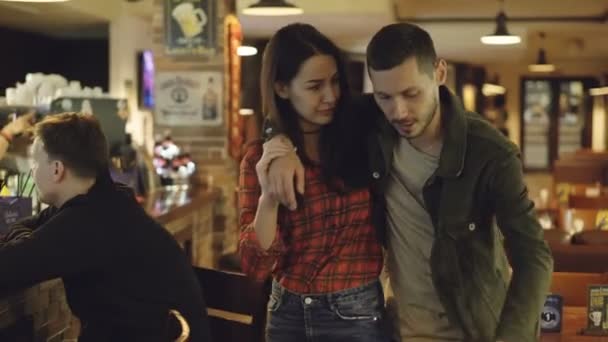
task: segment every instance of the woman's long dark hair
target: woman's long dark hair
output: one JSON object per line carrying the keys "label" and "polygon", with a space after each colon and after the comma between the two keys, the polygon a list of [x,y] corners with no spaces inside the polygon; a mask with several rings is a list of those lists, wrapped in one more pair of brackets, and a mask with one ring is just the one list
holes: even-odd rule
{"label": "woman's long dark hair", "polygon": [[342,180],[348,188],[366,186],[368,182],[367,163],[367,154],[365,150],[353,151],[358,146],[365,146],[360,141],[366,137],[353,137],[352,119],[347,111],[347,107],[350,101],[350,89],[348,84],[344,59],[340,50],[337,46],[315,28],[307,24],[296,23],[288,25],[277,31],[266,46],[263,57],[261,76],[262,111],[274,129],[287,135],[297,148],[297,153],[304,163],[310,165],[312,162],[305,152],[303,134],[299,124],[299,115],[292,106],[291,102],[278,96],[275,91],[275,82],[289,84],[297,74],[303,63],[309,58],[315,55],[327,55],[333,57],[336,63],[339,78],[340,96],[337,102],[332,122],[321,128],[319,145],[320,163],[323,179],[331,186],[337,185],[336,181]]}

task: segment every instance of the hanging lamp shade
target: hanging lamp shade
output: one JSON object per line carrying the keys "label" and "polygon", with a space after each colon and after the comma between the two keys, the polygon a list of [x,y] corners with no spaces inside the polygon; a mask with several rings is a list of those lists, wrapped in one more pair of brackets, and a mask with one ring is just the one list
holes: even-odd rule
{"label": "hanging lamp shade", "polygon": [[535,64],[530,64],[528,67],[529,71],[534,72],[544,72],[546,73],[555,71],[555,66],[547,61],[547,56],[546,52],[544,48],[544,43],[545,35],[542,31],[539,35],[541,40],[541,46],[539,49],[537,59]]}
{"label": "hanging lamp shade", "polygon": [[547,61],[545,49],[541,48],[540,47],[538,54],[537,60],[535,64],[530,64],[528,67],[529,71],[534,72],[551,72],[555,71],[555,65],[548,63]]}
{"label": "hanging lamp shade", "polygon": [[502,95],[506,93],[506,88],[500,84],[499,80],[499,76],[496,74],[493,79],[489,80],[483,84],[482,89],[482,94],[485,96],[489,96]]}
{"label": "hanging lamp shade", "polygon": [[608,73],[604,75],[602,82],[603,81],[600,85],[600,86],[592,88],[589,91],[591,96],[607,96],[608,94]]}
{"label": "hanging lamp shade", "polygon": [[510,34],[507,29],[506,23],[507,19],[506,15],[504,11],[500,11],[496,18],[496,28],[493,34],[481,37],[481,43],[488,45],[509,45],[518,44],[521,42],[521,38],[519,36]]}
{"label": "hanging lamp shade", "polygon": [[253,56],[257,54],[258,52],[257,48],[253,46],[242,45],[237,48],[237,55],[240,56]]}
{"label": "hanging lamp shade", "polygon": [[304,13],[301,8],[294,5],[283,0],[261,0],[253,4],[243,10],[243,14],[247,15],[270,16],[275,16],[298,15]]}

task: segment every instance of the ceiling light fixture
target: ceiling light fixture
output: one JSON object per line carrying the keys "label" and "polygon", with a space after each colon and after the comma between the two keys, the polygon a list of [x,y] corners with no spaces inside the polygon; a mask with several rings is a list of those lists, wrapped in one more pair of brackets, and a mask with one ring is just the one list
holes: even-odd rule
{"label": "ceiling light fixture", "polygon": [[596,87],[590,89],[589,92],[591,96],[604,96],[608,95],[608,74],[605,74],[603,80],[603,84],[600,84],[600,86]]}
{"label": "ceiling light fixture", "polygon": [[555,65],[551,64],[547,62],[546,52],[544,48],[545,32],[540,32],[539,34],[541,42],[541,46],[538,52],[537,60],[535,64],[529,64],[528,68],[530,72],[542,72],[547,73],[555,71]]}
{"label": "ceiling light fixture", "polygon": [[242,116],[249,116],[254,114],[255,113],[253,109],[249,108],[242,108],[239,110],[239,114]]}
{"label": "ceiling light fixture", "polygon": [[608,95],[608,86],[603,86],[605,87],[591,88],[590,91],[590,95],[593,96],[601,96]]}
{"label": "ceiling light fixture", "polygon": [[518,44],[521,42],[521,38],[519,36],[510,34],[507,29],[506,25],[507,17],[504,11],[504,0],[500,0],[501,8],[496,18],[496,29],[494,33],[490,35],[482,36],[480,40],[483,44],[490,45],[509,45]]}
{"label": "ceiling light fixture", "polygon": [[488,96],[502,95],[506,93],[506,88],[499,83],[499,76],[495,75],[494,79],[484,83],[482,87],[482,94],[485,96],[490,97]]}
{"label": "ceiling light fixture", "polygon": [[294,5],[283,0],[261,0],[253,4],[243,10],[243,14],[247,15],[268,16],[276,16],[297,15],[302,14],[303,10],[301,8]]}
{"label": "ceiling light fixture", "polygon": [[482,92],[484,96],[488,96],[501,95],[506,93],[506,88],[503,86],[491,83],[484,83],[482,87]]}
{"label": "ceiling light fixture", "polygon": [[258,51],[257,48],[256,48],[252,46],[242,45],[237,48],[237,55],[242,56],[252,56],[256,55]]}

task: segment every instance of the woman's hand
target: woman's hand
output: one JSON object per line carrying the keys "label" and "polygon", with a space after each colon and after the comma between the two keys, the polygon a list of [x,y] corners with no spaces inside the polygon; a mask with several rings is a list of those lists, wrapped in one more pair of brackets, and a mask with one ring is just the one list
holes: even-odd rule
{"label": "woman's hand", "polygon": [[22,133],[27,130],[31,128],[35,113],[29,113],[18,117],[14,120],[10,122],[2,128],[2,132],[7,135],[11,137]]}
{"label": "woman's hand", "polygon": [[269,197],[266,199],[276,201],[277,199],[272,194],[277,192],[272,188],[268,178],[268,170],[270,165],[275,159],[295,152],[295,148],[289,139],[283,135],[277,135],[263,145],[263,153],[261,158],[256,165],[256,171],[260,185],[263,197]]}

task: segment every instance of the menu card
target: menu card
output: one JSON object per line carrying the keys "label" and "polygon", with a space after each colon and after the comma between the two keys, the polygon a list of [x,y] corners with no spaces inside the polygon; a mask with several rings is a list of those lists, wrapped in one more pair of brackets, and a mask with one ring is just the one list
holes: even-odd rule
{"label": "menu card", "polygon": [[588,313],[587,317],[588,323],[586,332],[591,333],[591,332],[608,333],[608,285],[590,285],[588,295]]}
{"label": "menu card", "polygon": [[562,328],[563,297],[558,294],[549,294],[546,299],[541,315],[540,326],[541,332],[547,332],[551,333],[556,332],[560,332]]}

